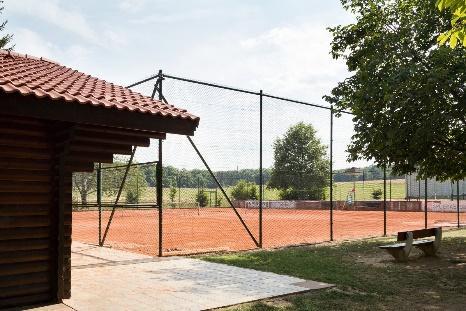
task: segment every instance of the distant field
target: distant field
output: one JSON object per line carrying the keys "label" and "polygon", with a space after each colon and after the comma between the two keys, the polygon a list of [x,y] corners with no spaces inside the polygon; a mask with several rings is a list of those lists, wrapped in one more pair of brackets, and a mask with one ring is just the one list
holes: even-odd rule
{"label": "distant field", "polygon": [[[355,187],[355,194],[356,200],[373,200],[372,196],[372,192],[377,189],[383,190],[383,180],[375,180],[371,181],[361,182],[356,182]],[[391,199],[390,198],[390,192],[392,200],[400,200],[405,199],[406,195],[406,184],[404,179],[397,179],[391,181],[391,188],[390,185],[390,181],[387,180],[387,200]],[[354,185],[353,182],[336,182],[334,186],[333,194],[334,200],[346,200],[348,193],[352,190]],[[326,191],[326,197],[329,198],[329,188]]]}
{"label": "distant field", "polygon": [[[373,200],[372,196],[372,192],[377,189],[383,190],[383,180],[373,180],[375,181],[359,182],[355,183],[355,193],[356,200]],[[173,206],[195,206],[195,200],[198,188],[178,188],[173,202]],[[405,198],[406,194],[406,185],[404,179],[391,180],[391,188],[389,180],[387,183],[387,200],[390,200],[390,192],[392,200],[401,200]],[[353,182],[338,182],[334,184],[334,200],[346,200],[348,195],[354,186]],[[220,190],[221,189],[204,189],[207,193],[210,204],[215,205],[215,193],[217,193],[217,198],[221,199],[221,205],[226,207],[227,203]],[[155,187],[148,187],[144,192],[141,202],[155,202],[156,198],[156,191]],[[264,200],[279,200],[279,191],[275,189],[264,188]],[[164,188],[163,191],[164,204],[171,204],[170,197],[170,188]],[[116,195],[104,195],[103,202],[111,202],[115,200]],[[95,192],[88,195],[88,202],[96,202],[96,195]],[[73,195],[73,201],[79,202],[80,198],[78,193],[74,190]],[[228,186],[225,190],[230,197],[232,188]],[[326,200],[329,200],[329,188],[325,190],[326,196]],[[120,201],[125,203],[125,194],[123,194]]]}

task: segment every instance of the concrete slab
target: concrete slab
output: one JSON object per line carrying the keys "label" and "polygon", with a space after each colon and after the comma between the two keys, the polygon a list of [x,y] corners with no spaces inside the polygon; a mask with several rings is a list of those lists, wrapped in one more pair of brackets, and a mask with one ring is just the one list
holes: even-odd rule
{"label": "concrete slab", "polygon": [[76,310],[201,310],[215,308],[288,294],[329,287],[332,285],[297,278],[202,261],[197,259],[180,257],[158,258],[111,249],[73,242],[72,255],[72,298],[65,301],[65,304]]}

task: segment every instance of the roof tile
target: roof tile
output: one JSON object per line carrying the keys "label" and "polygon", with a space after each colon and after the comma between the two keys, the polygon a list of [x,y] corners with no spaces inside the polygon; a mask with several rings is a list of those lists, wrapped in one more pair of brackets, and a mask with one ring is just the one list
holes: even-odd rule
{"label": "roof tile", "polygon": [[180,109],[143,95],[121,86],[93,77],[46,59],[0,50],[0,91],[8,93],[16,92],[25,96],[30,95],[41,98],[48,97],[53,100],[62,100],[66,102],[77,102],[81,104],[97,106],[113,109],[124,110],[142,113],[165,116],[182,119],[187,119],[198,122],[199,118],[189,113],[184,109]]}

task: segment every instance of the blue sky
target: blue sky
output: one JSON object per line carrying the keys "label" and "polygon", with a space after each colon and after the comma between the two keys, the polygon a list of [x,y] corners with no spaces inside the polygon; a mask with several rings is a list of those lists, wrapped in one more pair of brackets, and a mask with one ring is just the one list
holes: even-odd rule
{"label": "blue sky", "polygon": [[[322,104],[327,104],[320,98],[348,74],[343,63],[333,60],[329,54],[330,35],[326,27],[352,22],[352,17],[342,9],[338,0],[318,1],[301,0],[277,1],[229,1],[199,0],[195,1],[141,0],[100,1],[18,0],[6,0],[4,15],[8,20],[7,32],[13,33],[16,52],[51,58],[60,63],[115,83],[125,85],[153,74],[159,69],[172,74],[255,90],[262,89],[266,92]],[[204,93],[194,96],[183,91],[184,97],[173,90],[168,90],[177,105],[197,112],[204,119],[195,137],[214,167],[221,169],[255,166],[255,162],[246,159],[250,157],[257,158],[255,145],[242,144],[241,126],[229,126],[224,123],[231,120],[231,111],[226,109],[215,112],[223,117],[209,122],[209,107],[190,104],[209,99]],[[270,123],[270,142],[265,148],[266,167],[272,163],[272,144],[274,137],[281,136],[288,126],[301,120],[313,123],[324,143],[328,142],[328,126],[325,112],[294,109],[294,113],[282,113],[283,106],[276,104],[271,113],[285,119],[279,120],[272,116],[266,117],[266,128]],[[351,121],[347,118],[336,125],[335,160],[337,168],[355,165],[346,163],[344,150],[351,134]],[[192,168],[195,164],[181,161],[180,154],[191,152],[188,146],[181,147],[180,138],[170,136],[165,155],[168,163]],[[242,157],[228,155],[222,142],[228,140],[227,133],[235,137],[228,145],[238,144],[238,149],[254,149],[250,155]],[[140,161],[153,159],[153,151],[148,150],[137,153]],[[218,128],[217,143],[208,137],[214,127]],[[223,104],[235,99],[222,96]],[[150,90],[148,86],[138,90],[146,93]]]}

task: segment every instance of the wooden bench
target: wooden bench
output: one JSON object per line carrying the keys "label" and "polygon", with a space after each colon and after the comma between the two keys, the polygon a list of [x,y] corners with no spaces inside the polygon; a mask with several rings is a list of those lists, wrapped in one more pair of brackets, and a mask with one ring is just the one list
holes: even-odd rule
{"label": "wooden bench", "polygon": [[[379,246],[379,248],[384,249],[394,257],[398,261],[407,261],[410,253],[413,246],[417,247],[423,251],[426,256],[435,256],[436,253],[440,246],[442,235],[442,228],[441,227],[437,228],[424,229],[404,232],[399,232],[397,238],[398,243],[394,244],[386,245]],[[422,239],[428,237],[432,237],[432,235],[436,239]]]}

